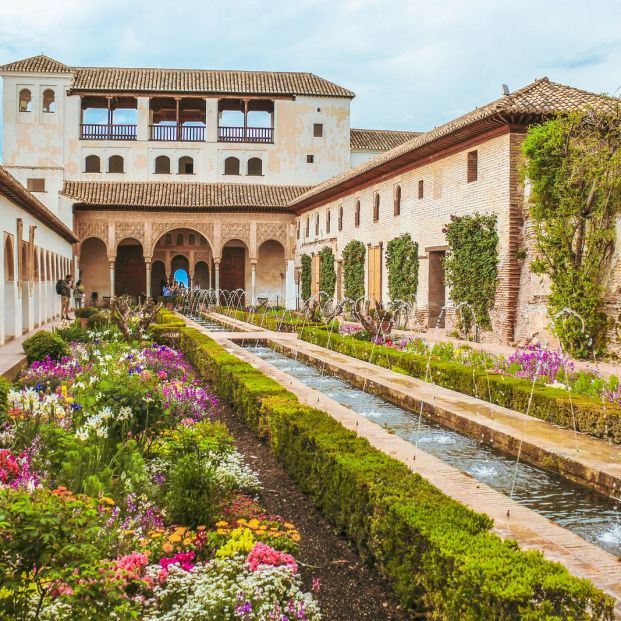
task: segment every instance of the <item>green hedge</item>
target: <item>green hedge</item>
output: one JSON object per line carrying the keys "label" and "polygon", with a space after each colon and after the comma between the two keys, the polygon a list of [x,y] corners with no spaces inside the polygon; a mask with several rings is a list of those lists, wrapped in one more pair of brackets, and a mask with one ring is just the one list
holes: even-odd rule
{"label": "green hedge", "polygon": [[2,376],[0,376],[0,421],[3,420],[7,412],[7,398],[8,392],[11,386],[10,382]]}
{"label": "green hedge", "polygon": [[[432,360],[430,365],[433,383],[514,410],[526,413],[533,384],[528,380],[487,373],[459,363]],[[405,352],[344,336],[333,332],[329,338],[326,330],[309,327],[300,332],[299,337],[304,340],[417,378],[424,379],[426,375],[427,357],[418,354]],[[601,402],[587,396],[573,395],[572,400],[577,430],[621,445],[621,407],[608,403],[604,409]],[[529,414],[535,417],[560,426],[573,429],[573,421],[570,402],[566,391],[537,385],[533,392],[533,399]]]}
{"label": "green hedge", "polygon": [[274,331],[291,333],[296,332],[304,327],[309,326],[315,327],[319,325],[314,322],[310,322],[306,319],[302,317],[298,318],[289,318],[282,321],[276,317],[264,314],[260,312],[251,313],[246,311],[227,309],[222,309],[217,311],[226,316]]}
{"label": "green hedge", "polygon": [[489,532],[492,522],[487,516],[475,512],[447,496],[400,462],[375,449],[324,412],[304,405],[281,385],[226,351],[209,337],[193,329],[182,328],[178,343],[199,373],[210,381],[222,399],[230,403],[251,428],[269,443],[281,463],[329,520],[354,543],[362,556],[372,561],[390,581],[407,609],[430,613],[430,618],[445,620],[479,621],[483,619],[510,620],[612,619],[612,601],[589,582],[572,576],[559,564],[544,560],[540,553],[520,550],[515,542],[502,540]]}

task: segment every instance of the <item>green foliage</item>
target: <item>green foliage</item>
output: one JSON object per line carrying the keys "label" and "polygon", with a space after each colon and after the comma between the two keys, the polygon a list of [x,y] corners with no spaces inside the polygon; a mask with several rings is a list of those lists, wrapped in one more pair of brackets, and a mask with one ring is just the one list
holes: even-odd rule
{"label": "green foliage", "polygon": [[309,299],[311,295],[312,266],[312,260],[310,255],[304,254],[301,257],[301,295],[303,300],[305,301]]}
{"label": "green foliage", "polygon": [[89,329],[98,330],[108,328],[111,324],[109,316],[103,312],[98,312],[89,316],[88,319],[87,325]]}
{"label": "green foliage", "polygon": [[366,248],[363,242],[355,240],[351,240],[342,251],[343,261],[344,287],[344,296],[352,300],[357,300],[364,297],[365,293],[365,287],[364,283],[365,273],[365,264]]}
{"label": "green foliage", "polygon": [[64,356],[69,355],[70,351],[67,345],[59,335],[46,330],[40,330],[32,336],[25,340],[22,345],[27,357],[29,363],[36,361],[42,360],[47,356],[57,361]]}
{"label": "green foliage", "polygon": [[413,241],[409,233],[405,233],[387,242],[386,263],[388,271],[388,285],[390,298],[394,301],[398,300],[410,303],[415,302],[418,283],[418,271],[419,267],[418,252],[418,243]]}
{"label": "green foliage", "polygon": [[335,295],[336,275],[334,264],[335,258],[332,250],[329,246],[325,246],[319,253],[320,258],[319,263],[319,290],[327,294],[331,297]]}
{"label": "green foliage", "polygon": [[250,365],[242,362],[204,334],[187,328],[181,331],[180,345],[199,371],[210,379],[222,398],[228,400],[251,428],[268,441],[281,463],[338,530],[349,537],[363,556],[374,561],[379,570],[390,580],[401,600],[408,608],[440,620],[521,619],[557,621],[565,618],[612,620],[612,601],[587,581],[573,577],[561,565],[544,560],[540,553],[521,551],[514,542],[504,541],[489,532],[492,521],[449,498],[403,464],[370,446],[368,442],[347,430],[326,413],[301,404],[294,395]]}
{"label": "green foliage", "polygon": [[98,308],[91,306],[86,306],[76,310],[74,315],[78,318],[84,318],[86,319],[99,312]]}
{"label": "green foliage", "polygon": [[215,522],[222,499],[220,490],[214,475],[214,470],[195,454],[186,454],[178,458],[171,470],[167,482],[167,491],[164,501],[164,506],[168,516],[173,523],[194,527],[201,525],[210,527]]}
{"label": "green foliage", "polygon": [[86,342],[88,339],[88,332],[82,328],[79,320],[75,320],[67,326],[56,329],[56,333],[68,344],[75,342]]}
{"label": "green foliage", "polygon": [[[566,351],[577,357],[588,357],[592,350],[604,350],[607,319],[601,308],[605,291],[604,281],[614,248],[616,220],[621,209],[621,117],[617,103],[611,101],[611,107],[603,111],[590,110],[563,115],[530,129],[524,142],[525,174],[531,182],[530,213],[535,225],[535,244],[537,256],[530,266],[534,273],[549,276],[551,285],[548,306],[554,329]],[[564,308],[570,308],[582,317],[585,325],[576,316],[561,314]]]}
{"label": "green foliage", "polygon": [[0,423],[6,415],[7,411],[7,400],[8,392],[11,386],[10,382],[0,375]]}
{"label": "green foliage", "polygon": [[498,262],[498,234],[496,228],[497,218],[495,214],[486,215],[478,213],[459,217],[452,215],[444,230],[448,245],[444,266],[447,283],[450,289],[450,297],[455,305],[468,304],[472,309],[467,306],[460,307],[459,316],[459,326],[467,335],[470,331],[474,319],[479,327],[486,329],[491,328],[489,313],[494,304]]}

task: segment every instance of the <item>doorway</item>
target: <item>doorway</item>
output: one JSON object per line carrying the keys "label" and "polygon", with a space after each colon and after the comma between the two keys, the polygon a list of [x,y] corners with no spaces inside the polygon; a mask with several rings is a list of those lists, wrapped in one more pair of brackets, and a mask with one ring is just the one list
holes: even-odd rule
{"label": "doorway", "polygon": [[429,272],[428,276],[428,328],[445,328],[445,315],[442,310],[446,302],[446,297],[444,267],[445,250],[428,251]]}

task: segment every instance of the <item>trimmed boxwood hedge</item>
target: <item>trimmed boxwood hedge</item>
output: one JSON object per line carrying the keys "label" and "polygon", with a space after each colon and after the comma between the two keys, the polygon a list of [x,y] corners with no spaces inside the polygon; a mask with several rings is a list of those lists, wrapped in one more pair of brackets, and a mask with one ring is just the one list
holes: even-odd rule
{"label": "trimmed boxwood hedge", "polygon": [[[525,414],[533,384],[528,380],[487,373],[456,362],[446,362],[432,359],[430,366],[433,383]],[[421,379],[426,377],[427,357],[418,354],[405,352],[344,336],[334,332],[329,336],[326,330],[311,327],[300,331],[299,338],[350,356]],[[573,395],[572,399],[577,430],[621,445],[621,407],[613,404],[606,404],[605,409],[600,401],[581,395]],[[573,429],[573,423],[570,403],[566,390],[536,385],[533,394],[533,399],[529,414],[535,417],[560,426]]]}
{"label": "trimmed boxwood hedge", "polygon": [[514,541],[504,541],[489,531],[493,522],[486,516],[475,512],[447,496],[400,462],[373,448],[366,440],[347,430],[326,413],[303,404],[282,386],[227,351],[209,337],[192,328],[181,328],[179,345],[199,373],[210,381],[221,398],[232,405],[244,421],[261,437],[268,441],[280,462],[328,519],[355,544],[363,558],[372,561],[389,580],[406,607],[435,619],[473,621],[492,619],[497,621],[583,619],[612,620],[613,601],[589,582],[572,576],[561,564],[546,561],[539,552],[521,550]]}
{"label": "trimmed boxwood hedge", "polygon": [[282,321],[274,316],[266,315],[262,313],[252,313],[245,311],[228,309],[223,313],[226,316],[274,331],[291,333],[299,330],[306,326],[316,327],[318,324],[314,322],[310,322],[303,317],[297,318],[292,318]]}

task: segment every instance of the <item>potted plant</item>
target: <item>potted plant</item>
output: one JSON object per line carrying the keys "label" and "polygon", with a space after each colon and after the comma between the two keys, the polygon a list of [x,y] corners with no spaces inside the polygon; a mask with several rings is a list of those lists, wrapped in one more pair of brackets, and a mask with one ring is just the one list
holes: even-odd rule
{"label": "potted plant", "polygon": [[87,327],[88,321],[91,316],[95,315],[99,310],[95,307],[84,307],[76,310],[75,313],[76,317],[80,320],[80,324],[83,329]]}

